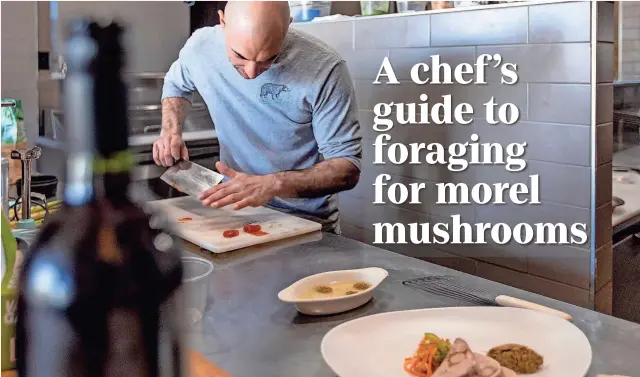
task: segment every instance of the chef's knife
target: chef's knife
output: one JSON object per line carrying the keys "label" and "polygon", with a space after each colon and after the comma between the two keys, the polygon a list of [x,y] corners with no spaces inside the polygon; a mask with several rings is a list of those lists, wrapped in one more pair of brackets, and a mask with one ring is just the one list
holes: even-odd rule
{"label": "chef's knife", "polygon": [[222,181],[224,176],[211,170],[190,161],[180,160],[163,173],[160,179],[167,183],[177,190],[186,194],[197,198],[201,193]]}

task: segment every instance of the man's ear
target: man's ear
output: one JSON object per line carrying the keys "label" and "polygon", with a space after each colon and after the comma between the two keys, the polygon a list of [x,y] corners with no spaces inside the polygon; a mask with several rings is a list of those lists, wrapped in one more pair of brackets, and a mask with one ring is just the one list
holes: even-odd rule
{"label": "man's ear", "polygon": [[220,21],[220,26],[224,28],[226,23],[224,19],[224,12],[222,10],[218,10],[218,13]]}

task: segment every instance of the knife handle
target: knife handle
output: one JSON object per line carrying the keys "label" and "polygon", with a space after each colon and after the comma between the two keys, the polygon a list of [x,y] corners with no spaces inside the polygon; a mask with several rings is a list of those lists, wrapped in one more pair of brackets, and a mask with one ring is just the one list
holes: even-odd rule
{"label": "knife handle", "polygon": [[504,295],[500,295],[495,298],[496,303],[502,306],[511,307],[534,310],[558,316],[568,321],[572,321],[572,317],[568,314],[558,310],[534,303],[520,299],[509,296]]}

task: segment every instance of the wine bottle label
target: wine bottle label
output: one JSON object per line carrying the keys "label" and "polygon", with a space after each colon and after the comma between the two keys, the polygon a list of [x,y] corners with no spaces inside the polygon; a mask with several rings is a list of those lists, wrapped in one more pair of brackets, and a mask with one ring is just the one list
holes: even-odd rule
{"label": "wine bottle label", "polygon": [[122,173],[130,171],[133,166],[134,166],[135,162],[133,155],[130,151],[123,151],[121,152],[115,153],[112,157],[108,158],[100,158],[96,157],[94,160],[94,174],[107,174]]}
{"label": "wine bottle label", "polygon": [[1,314],[2,318],[1,327],[1,364],[2,370],[14,369],[16,365],[15,346],[15,340],[17,316],[18,281],[21,273],[23,262],[23,254],[21,250],[17,248],[17,243],[15,238],[11,232],[7,219],[3,213],[2,218],[2,250],[5,269],[2,280],[1,295]]}
{"label": "wine bottle label", "polygon": [[16,365],[15,344],[17,313],[17,291],[7,293],[3,292],[1,301],[2,321],[1,340],[2,356],[1,360],[2,370],[14,369]]}
{"label": "wine bottle label", "polygon": [[21,274],[22,269],[24,260],[22,250],[16,248],[15,257],[15,261],[13,267],[13,272],[10,278],[7,283],[6,288],[9,290],[17,290],[19,278]]}

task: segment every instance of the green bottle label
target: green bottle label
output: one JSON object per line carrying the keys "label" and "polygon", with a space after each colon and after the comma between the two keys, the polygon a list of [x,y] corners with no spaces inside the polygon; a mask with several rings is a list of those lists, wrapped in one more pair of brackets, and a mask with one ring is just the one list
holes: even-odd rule
{"label": "green bottle label", "polygon": [[22,253],[17,247],[17,241],[12,233],[8,219],[2,214],[1,230],[3,259],[5,266],[4,274],[2,278],[1,295],[1,316],[2,320],[1,329],[1,345],[2,349],[1,360],[1,370],[15,369],[16,365],[15,342],[17,315],[18,281],[22,264]]}

